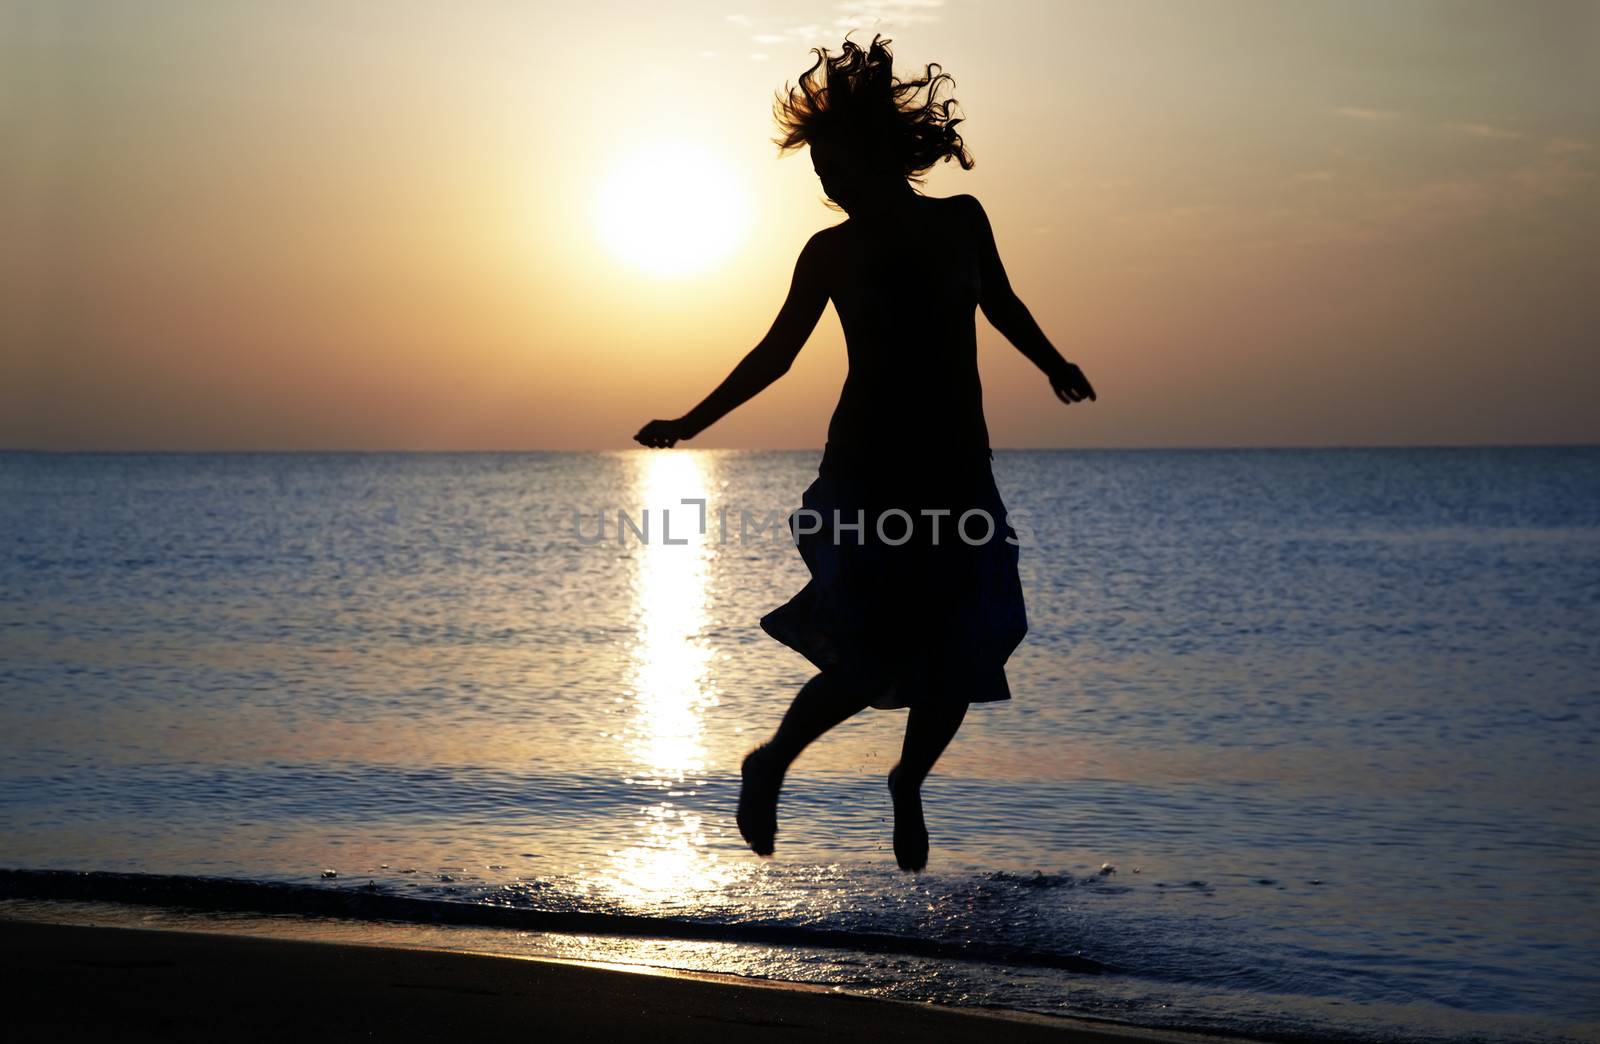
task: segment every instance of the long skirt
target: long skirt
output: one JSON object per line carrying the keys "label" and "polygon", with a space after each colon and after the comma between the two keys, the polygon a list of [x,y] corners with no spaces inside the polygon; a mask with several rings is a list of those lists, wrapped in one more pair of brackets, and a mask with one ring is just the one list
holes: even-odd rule
{"label": "long skirt", "polygon": [[919,464],[874,462],[829,447],[789,526],[812,577],[797,595],[762,618],[761,626],[772,637],[802,654],[823,672],[870,695],[873,707],[892,708],[931,703],[992,702],[1011,698],[1003,665],[1026,633],[1026,617],[1018,570],[1018,541],[992,477],[991,451],[981,450]]}

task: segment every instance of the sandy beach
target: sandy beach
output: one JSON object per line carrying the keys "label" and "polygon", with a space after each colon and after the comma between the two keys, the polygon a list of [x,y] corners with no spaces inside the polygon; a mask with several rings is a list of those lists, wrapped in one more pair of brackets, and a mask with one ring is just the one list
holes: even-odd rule
{"label": "sandy beach", "polygon": [[490,1039],[533,1032],[539,1040],[638,1040],[699,1042],[716,1033],[763,1040],[913,1040],[929,1043],[994,1039],[1115,1044],[1214,1039],[1043,1019],[1014,1018],[859,997],[826,990],[626,971],[542,960],[417,949],[185,932],[0,920],[0,970],[14,999],[0,1023],[7,1041],[86,1039],[127,1041],[421,1039]]}

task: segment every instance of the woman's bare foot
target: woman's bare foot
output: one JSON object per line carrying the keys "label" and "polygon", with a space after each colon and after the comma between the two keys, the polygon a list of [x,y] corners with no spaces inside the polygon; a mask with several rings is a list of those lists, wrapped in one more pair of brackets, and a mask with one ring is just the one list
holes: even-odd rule
{"label": "woman's bare foot", "polygon": [[927,862],[929,843],[923,812],[919,785],[898,785],[898,767],[889,773],[888,784],[894,807],[893,847],[898,865],[902,870],[911,872],[924,870]]}
{"label": "woman's bare foot", "polygon": [[775,848],[776,810],[784,773],[773,765],[770,753],[764,744],[750,752],[743,761],[741,769],[742,783],[736,818],[741,835],[757,855],[771,856]]}

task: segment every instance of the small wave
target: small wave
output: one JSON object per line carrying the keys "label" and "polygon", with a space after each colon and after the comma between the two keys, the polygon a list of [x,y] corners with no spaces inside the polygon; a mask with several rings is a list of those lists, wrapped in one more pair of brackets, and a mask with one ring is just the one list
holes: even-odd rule
{"label": "small wave", "polygon": [[[996,871],[984,875],[986,879],[998,883],[1014,885],[1021,888],[1048,889],[1063,887],[1074,887],[1080,883],[1079,879],[1069,874],[1049,874],[1039,871],[1029,875]],[[1096,879],[1091,877],[1085,880],[1092,881]]]}
{"label": "small wave", "polygon": [[765,922],[716,922],[607,912],[543,910],[392,895],[371,886],[309,885],[176,875],[46,870],[0,870],[0,898],[96,901],[195,909],[331,917],[342,919],[485,927],[576,935],[606,935],[828,949],[1057,969],[1084,974],[1114,973],[1124,970],[1086,957],[1025,947],[951,941]]}

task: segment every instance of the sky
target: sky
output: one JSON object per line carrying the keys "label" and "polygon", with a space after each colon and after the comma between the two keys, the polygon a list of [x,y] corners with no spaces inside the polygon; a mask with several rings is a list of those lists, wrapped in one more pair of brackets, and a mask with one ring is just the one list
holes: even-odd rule
{"label": "sky", "polygon": [[[1101,401],[1069,407],[979,316],[980,364],[993,444],[1002,448],[1600,443],[1600,3],[1023,2],[1019,0],[780,3],[307,2],[0,0],[0,448],[138,450],[503,450],[623,448],[645,420],[687,412],[764,333],[782,300],[799,247],[842,216],[826,208],[805,155],[777,155],[772,95],[809,66],[808,49],[884,32],[906,69],[935,60],[954,76],[976,169],[937,168],[924,191],[979,196],[988,211],[1013,284],[1058,348],[1095,382]],[[819,448],[846,369],[842,336],[831,306],[788,376],[693,442],[693,446]]]}

